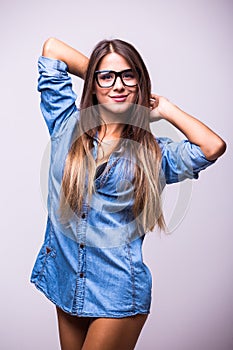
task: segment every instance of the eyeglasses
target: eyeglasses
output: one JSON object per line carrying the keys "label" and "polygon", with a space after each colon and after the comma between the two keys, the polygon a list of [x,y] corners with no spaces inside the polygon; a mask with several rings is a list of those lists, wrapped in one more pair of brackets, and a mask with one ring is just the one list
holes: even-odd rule
{"label": "eyeglasses", "polygon": [[95,71],[95,77],[98,85],[102,88],[108,88],[113,87],[115,83],[118,76],[120,77],[121,81],[124,86],[132,87],[137,85],[138,81],[138,79],[136,75],[133,71],[132,69],[128,69],[118,72],[110,70],[101,70]]}

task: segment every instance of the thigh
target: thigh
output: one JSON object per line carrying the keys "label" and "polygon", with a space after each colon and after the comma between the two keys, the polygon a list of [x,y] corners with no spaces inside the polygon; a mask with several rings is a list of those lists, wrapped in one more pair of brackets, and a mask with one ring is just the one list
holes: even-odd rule
{"label": "thigh", "polygon": [[57,308],[58,325],[59,333],[61,348],[63,350],[81,350],[85,339],[90,322],[91,318],[73,316],[66,313],[59,308]]}
{"label": "thigh", "polygon": [[88,330],[84,344],[82,350],[133,350],[136,344],[138,338],[148,315],[139,315],[119,319],[109,318],[98,318],[93,320],[90,325]]}

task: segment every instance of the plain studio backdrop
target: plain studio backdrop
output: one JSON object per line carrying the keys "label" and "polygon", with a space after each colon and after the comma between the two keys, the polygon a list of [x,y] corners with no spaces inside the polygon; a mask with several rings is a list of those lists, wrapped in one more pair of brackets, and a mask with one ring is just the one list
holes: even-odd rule
{"label": "plain studio backdrop", "polygon": [[[1,281],[0,346],[2,350],[24,350],[59,349],[55,308],[29,281],[32,267],[43,240],[46,218],[45,198],[46,192],[46,151],[49,140],[48,132],[39,109],[39,95],[37,91],[37,59],[41,52],[43,42],[49,37],[54,36],[68,43],[88,55],[96,43],[103,38],[120,38],[130,42],[138,49],[147,64],[153,85],[153,91],[167,97],[183,109],[199,118],[223,137],[228,144],[227,152],[215,165],[202,172],[198,181],[168,187],[165,193],[165,211],[172,233],[168,236],[149,233],[144,244],[144,257],[153,274],[153,288],[151,313],[137,345],[136,350],[233,350],[233,284],[232,273],[233,267],[232,200],[232,84],[233,80],[232,15],[233,4],[231,0],[155,0],[81,1],[77,0],[57,1],[19,1],[1,0],[0,6],[1,52],[1,239],[0,251]],[[174,133],[170,127],[160,122],[153,125],[154,133]],[[74,86],[80,97],[82,82],[74,77]]]}

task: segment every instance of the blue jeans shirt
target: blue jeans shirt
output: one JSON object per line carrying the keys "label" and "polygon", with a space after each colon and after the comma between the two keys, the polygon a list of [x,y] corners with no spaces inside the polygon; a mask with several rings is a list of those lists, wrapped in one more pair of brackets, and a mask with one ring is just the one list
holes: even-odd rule
{"label": "blue jeans shirt", "polygon": [[[66,157],[70,147],[74,130],[79,118],[79,111],[75,104],[76,96],[72,89],[72,82],[64,62],[43,57],[39,57],[39,82],[38,89],[41,93],[41,109],[51,137],[51,158],[49,174],[48,199],[48,216],[44,242],[37,257],[31,276],[31,282],[49,298],[52,302],[65,311],[73,315],[93,317],[113,317],[118,318],[138,314],[146,314],[150,312],[152,279],[150,271],[143,261],[142,254],[142,244],[146,233],[138,226],[132,213],[133,201],[133,193],[132,178],[127,178],[122,170],[124,160],[121,155],[121,149],[113,152],[108,161],[108,171],[104,171],[95,181],[95,191],[89,204],[84,200],[82,213],[78,215],[74,214],[69,222],[63,223],[59,220],[58,211],[59,207],[61,184]],[[199,147],[186,140],[177,143],[167,138],[156,138],[162,153],[162,168],[166,184],[174,183],[189,178],[198,178],[198,173],[213,163],[207,160]],[[97,143],[94,143],[94,153],[97,153]]]}

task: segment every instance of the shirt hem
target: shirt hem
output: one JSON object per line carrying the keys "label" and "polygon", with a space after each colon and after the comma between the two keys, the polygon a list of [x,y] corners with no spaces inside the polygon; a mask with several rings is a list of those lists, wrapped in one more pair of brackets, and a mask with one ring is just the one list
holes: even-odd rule
{"label": "shirt hem", "polygon": [[72,312],[63,307],[63,306],[51,297],[41,286],[34,282],[32,282],[38,290],[44,294],[46,298],[50,300],[53,304],[68,314],[72,315],[73,316],[79,317],[102,318],[121,318],[135,316],[139,314],[144,314],[148,315],[150,314],[150,310],[144,310],[146,309],[140,310],[140,309],[132,311],[123,312],[115,313],[109,312],[111,313],[100,313],[102,312],[94,313],[83,312],[79,314]]}

